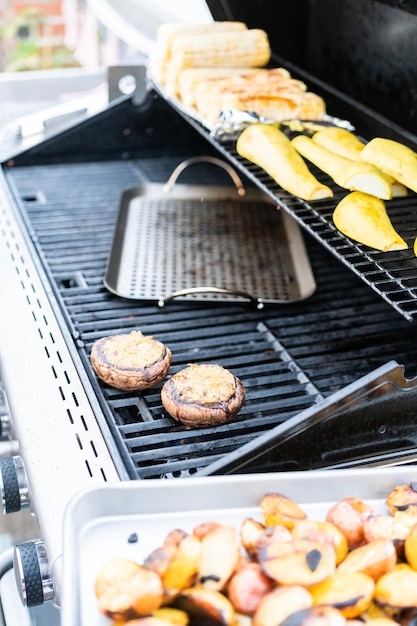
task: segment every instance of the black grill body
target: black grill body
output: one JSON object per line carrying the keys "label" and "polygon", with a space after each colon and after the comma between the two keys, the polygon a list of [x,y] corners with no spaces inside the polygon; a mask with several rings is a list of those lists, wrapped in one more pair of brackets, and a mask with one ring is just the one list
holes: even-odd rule
{"label": "black grill body", "polygon": [[[313,229],[305,228],[305,238],[317,285],[316,293],[304,302],[274,306],[258,310],[249,304],[171,303],[162,309],[153,302],[138,302],[117,297],[104,288],[103,281],[122,191],[145,182],[165,182],[176,165],[187,157],[198,155],[222,155],[235,161],[225,148],[216,146],[208,135],[172,108],[152,89],[142,105],[134,105],[130,99],[122,99],[100,114],[20,154],[3,165],[5,179],[37,255],[37,261],[60,308],[70,349],[82,362],[81,376],[92,387],[100,413],[96,419],[104,420],[118,449],[121,476],[126,472],[130,478],[172,478],[210,472],[211,465],[341,389],[392,359],[404,365],[408,377],[417,375],[415,321],[406,319],[371,289],[352,269],[331,254]],[[99,382],[88,361],[92,344],[99,337],[137,329],[168,344],[173,353],[172,374],[191,362],[216,362],[230,369],[243,381],[248,398],[234,422],[226,426],[194,430],[177,425],[165,412],[160,401],[160,386],[141,393],[123,393]],[[231,184],[226,175],[208,165],[185,173],[182,182],[193,183],[196,176],[207,184]],[[303,451],[295,449],[291,467],[303,467]],[[248,170],[244,180],[248,186],[258,182]],[[356,118],[370,120],[360,109]],[[300,204],[293,213],[309,209]],[[409,421],[402,426],[408,431]]]}

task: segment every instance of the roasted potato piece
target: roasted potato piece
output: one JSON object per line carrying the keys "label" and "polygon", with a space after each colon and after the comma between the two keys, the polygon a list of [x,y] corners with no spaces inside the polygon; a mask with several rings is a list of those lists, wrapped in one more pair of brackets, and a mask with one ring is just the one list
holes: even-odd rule
{"label": "roasted potato piece", "polygon": [[330,522],[340,529],[345,536],[348,542],[349,550],[358,546],[364,541],[364,521],[371,515],[376,515],[376,511],[369,505],[360,499],[352,496],[349,496],[340,500],[330,508],[326,516],[326,521]]}
{"label": "roasted potato piece", "polygon": [[288,542],[293,540],[291,532],[288,528],[281,524],[278,525],[266,527],[263,532],[259,537],[254,550],[254,555],[256,559],[259,559],[259,555],[262,548],[268,544],[278,542]]}
{"label": "roasted potato piece", "polygon": [[206,535],[212,530],[224,525],[219,522],[215,521],[210,521],[208,522],[204,522],[200,524],[197,525],[193,530],[193,535],[197,537],[201,541],[205,535]]}
{"label": "roasted potato piece", "polygon": [[135,619],[131,620],[131,619],[126,622],[120,622],[118,621],[113,623],[113,626],[172,626],[172,622],[169,622],[159,617],[156,617],[152,615],[146,615],[146,617],[139,617]]}
{"label": "roasted potato piece", "polygon": [[380,515],[371,516],[364,521],[364,536],[366,541],[369,542],[381,539],[392,540],[398,555],[403,555],[405,538],[409,531],[409,527],[401,523],[400,519],[390,515]]}
{"label": "roasted potato piece", "polygon": [[186,535],[179,543],[172,555],[169,564],[162,577],[162,581],[164,588],[164,592],[165,596],[170,597],[174,596],[181,590],[189,587],[193,583],[199,569],[202,550],[202,544],[198,538],[193,535]]}
{"label": "roasted potato piece", "polygon": [[301,586],[295,585],[296,586],[280,587],[275,589],[262,598],[254,615],[253,620],[253,626],[276,626],[280,624],[290,615],[296,611],[310,608],[313,604],[313,600],[308,590]]}
{"label": "roasted potato piece", "polygon": [[133,560],[121,558],[115,558],[107,561],[100,569],[96,577],[95,586],[95,594],[98,599],[108,588],[120,581],[129,578],[137,572],[142,567]]}
{"label": "roasted potato piece", "polygon": [[411,528],[405,539],[404,548],[405,557],[409,565],[415,570],[417,570],[417,524]]}
{"label": "roasted potato piece", "polygon": [[260,552],[259,559],[262,569],[266,575],[283,585],[303,585],[308,586],[320,582],[335,572],[336,564],[336,557],[334,548],[329,544],[303,540],[294,540],[290,542],[274,542],[266,545]]}
{"label": "roasted potato piece", "polygon": [[236,610],[241,613],[250,615],[254,613],[258,606],[263,596],[275,587],[275,583],[263,573],[259,564],[254,562],[249,562],[235,572],[232,576],[227,587],[227,595]]}
{"label": "roasted potato piece", "polygon": [[411,505],[405,510],[398,510],[394,513],[393,518],[394,516],[395,521],[410,529],[417,523],[417,505]]}
{"label": "roasted potato piece", "polygon": [[346,557],[343,562],[338,565],[338,572],[362,572],[372,577],[374,581],[378,580],[383,574],[393,570],[397,562],[397,555],[394,544],[391,540],[379,539],[353,549]]}
{"label": "roasted potato piece", "polygon": [[207,589],[220,590],[224,589],[229,580],[236,568],[241,558],[241,549],[239,541],[238,533],[234,527],[230,526],[223,526],[215,528],[204,536],[201,542],[201,553],[197,579],[200,584]]}
{"label": "roasted potato piece", "polygon": [[178,546],[187,533],[181,529],[173,529],[166,537],[162,546],[158,547],[150,553],[144,561],[144,566],[148,569],[157,572],[162,578],[169,566],[172,558]]}
{"label": "roasted potato piece", "polygon": [[401,563],[396,566],[393,570],[380,578],[375,585],[374,598],[376,602],[385,607],[400,608],[417,607],[417,573],[409,564]]}
{"label": "roasted potato piece", "polygon": [[175,607],[184,611],[190,616],[190,624],[193,626],[234,626],[235,620],[235,611],[232,604],[225,595],[218,591],[199,587],[184,590],[175,601]]}
{"label": "roasted potato piece", "polygon": [[182,610],[170,607],[162,607],[152,612],[153,617],[160,619],[172,625],[179,626],[187,626],[189,622],[189,617],[186,612],[182,611]]}
{"label": "roasted potato piece", "polygon": [[311,608],[295,612],[287,617],[279,626],[346,626],[346,620],[343,616],[340,611],[330,606],[315,606]]}
{"label": "roasted potato piece", "polygon": [[303,521],[296,522],[291,532],[294,539],[305,539],[320,542],[328,543],[334,547],[336,555],[336,564],[340,563],[345,557],[348,551],[348,543],[346,538],[339,528],[329,522],[318,520],[301,520]]}
{"label": "roasted potato piece", "polygon": [[106,616],[116,620],[130,619],[135,617],[148,615],[153,611],[161,606],[163,598],[163,587],[161,579],[157,573],[141,567],[137,572],[128,578],[119,581],[110,587],[101,594],[98,600],[99,610]]}
{"label": "roasted potato piece", "polygon": [[417,492],[412,485],[403,484],[398,486],[391,491],[387,498],[386,503],[391,513],[394,515],[396,511],[403,511],[407,509],[411,506],[417,506]]}
{"label": "roasted potato piece", "polygon": [[275,493],[269,493],[264,496],[261,501],[260,504],[265,526],[271,526],[281,524],[288,528],[292,528],[296,521],[304,519],[307,517],[304,511],[300,508],[298,504],[290,498],[281,494]]}
{"label": "roasted potato piece", "polygon": [[372,619],[366,621],[367,626],[398,626],[398,622],[390,617],[376,617]]}
{"label": "roasted potato piece", "polygon": [[321,582],[309,588],[309,590],[313,598],[314,605],[330,605],[339,610],[346,619],[356,618],[368,608],[372,600],[375,586],[374,580],[369,576],[360,572],[340,572],[338,571]]}
{"label": "roasted potato piece", "polygon": [[260,522],[252,518],[248,517],[242,521],[240,528],[240,541],[243,547],[246,551],[250,557],[255,558],[257,553],[257,543],[260,537],[265,530],[265,526]]}

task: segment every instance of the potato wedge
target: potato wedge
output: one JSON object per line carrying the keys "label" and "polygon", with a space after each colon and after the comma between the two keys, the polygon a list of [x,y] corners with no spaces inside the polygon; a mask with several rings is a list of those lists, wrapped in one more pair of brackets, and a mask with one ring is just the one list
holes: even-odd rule
{"label": "potato wedge", "polygon": [[207,522],[204,522],[200,524],[197,525],[193,530],[193,535],[197,537],[198,539],[202,540],[205,535],[209,532],[215,528],[217,528],[223,525],[219,522],[215,521],[211,521]]}
{"label": "potato wedge", "polygon": [[[347,621],[341,613],[340,611],[330,606],[314,606],[309,609],[298,611],[296,611],[287,617],[279,626],[346,626]],[[350,626],[354,626],[355,625],[350,623],[354,620],[349,621]],[[361,626],[361,622],[356,626]]]}
{"label": "potato wedge", "polygon": [[408,564],[415,570],[417,570],[417,524],[411,528],[405,539],[404,548],[405,557]]}
{"label": "potato wedge", "polygon": [[376,540],[353,549],[339,565],[337,569],[338,572],[361,572],[368,575],[375,581],[388,572],[393,570],[397,562],[397,554],[394,544],[391,540],[381,539]]}
{"label": "potato wedge", "polygon": [[148,569],[157,572],[162,578],[165,573],[178,546],[187,533],[181,529],[173,529],[166,537],[162,546],[160,546],[151,552],[144,560],[144,566]]}
{"label": "potato wedge", "polygon": [[95,594],[98,599],[108,588],[121,581],[129,578],[140,570],[141,566],[133,560],[121,558],[114,558],[105,562],[100,569],[96,577],[95,584]]}
{"label": "potato wedge", "polygon": [[175,607],[185,611],[190,617],[190,622],[202,626],[234,626],[236,617],[236,614],[232,604],[222,593],[215,590],[196,587],[183,591],[177,598],[174,603]]}
{"label": "potato wedge", "polygon": [[417,492],[412,484],[404,484],[398,486],[391,491],[386,500],[386,503],[390,511],[394,515],[398,511],[403,511],[407,510],[411,506],[417,506]]}
{"label": "potato wedge", "polygon": [[232,604],[237,612],[250,615],[254,613],[263,597],[275,587],[275,583],[263,573],[259,564],[260,563],[250,562],[237,570],[232,576],[227,587],[227,595]]}
{"label": "potato wedge", "polygon": [[166,620],[162,618],[155,616],[151,615],[143,617],[121,622],[114,622],[113,626],[172,626],[172,622]]}
{"label": "potato wedge", "polygon": [[131,619],[135,617],[148,615],[153,611],[161,606],[163,599],[163,587],[161,579],[157,573],[142,567],[134,574],[128,578],[119,581],[110,587],[101,594],[98,600],[98,606],[100,611],[109,618],[116,620]]}
{"label": "potato wedge", "polygon": [[264,546],[271,543],[280,542],[278,543],[292,541],[293,539],[291,532],[287,527],[282,524],[278,524],[275,526],[267,526],[263,532],[259,537],[254,550],[254,558],[259,559],[259,555]]}
{"label": "potato wedge", "polygon": [[303,540],[294,540],[290,542],[274,542],[266,545],[260,552],[259,559],[263,572],[272,579],[283,585],[301,585],[308,586],[320,582],[334,573],[336,568],[336,557],[334,548],[329,544]]}
{"label": "potato wedge", "polygon": [[189,622],[189,617],[187,613],[178,609],[166,606],[160,608],[153,611],[152,616],[175,626],[187,626]]}
{"label": "potato wedge", "polygon": [[162,577],[162,581],[164,588],[164,596],[171,597],[177,594],[181,590],[191,586],[199,570],[200,562],[200,558],[202,551],[202,543],[198,538],[193,535],[186,535],[181,541],[172,555],[169,564]]}
{"label": "potato wedge", "polygon": [[296,611],[312,608],[313,600],[308,590],[301,586],[295,585],[296,586],[280,587],[275,589],[263,597],[253,617],[253,626],[276,626],[282,623],[285,619]]}
{"label": "potato wedge", "polygon": [[328,511],[326,517],[326,521],[330,522],[340,529],[348,541],[349,549],[359,546],[364,540],[364,521],[371,515],[376,515],[375,509],[360,499],[352,496],[348,496],[335,503]]}
{"label": "potato wedge", "polygon": [[329,187],[319,182],[311,172],[303,159],[291,144],[290,140],[286,136],[276,125],[262,124],[252,124],[241,133],[236,145],[236,149],[239,155],[254,163],[260,167],[272,177],[280,187],[292,194],[305,200],[312,201],[333,197],[333,192]]}
{"label": "potato wedge", "polygon": [[[371,542],[380,539],[387,539],[392,541],[398,555],[402,555],[404,551],[404,547],[405,539],[409,531],[409,526],[402,523],[400,519],[394,516],[380,514],[382,515],[369,516],[364,523],[364,537],[367,542]],[[417,523],[417,518],[416,518],[414,523]]]}
{"label": "potato wedge", "polygon": [[288,497],[278,493],[268,493],[261,499],[260,506],[264,521],[265,526],[272,526],[281,524],[291,529],[294,526],[295,522],[307,518],[306,514],[295,501]]}
{"label": "potato wedge", "polygon": [[256,558],[257,550],[256,546],[259,539],[262,535],[265,530],[265,526],[260,522],[250,517],[246,517],[242,522],[240,526],[240,541],[243,547],[251,558]]}
{"label": "potato wedge", "polygon": [[392,199],[392,189],[390,181],[387,175],[371,164],[360,161],[352,160],[334,153],[323,147],[305,135],[298,135],[290,142],[293,146],[303,157],[307,159],[332,178],[336,184],[343,188],[353,191],[360,191],[385,200]]}
{"label": "potato wedge", "polygon": [[393,517],[395,522],[409,529],[411,529],[417,522],[417,505],[409,505],[406,510],[398,510],[394,513]]}
{"label": "potato wedge", "polygon": [[224,589],[237,566],[241,557],[241,549],[237,530],[231,526],[223,526],[215,528],[204,536],[201,542],[201,548],[200,561],[198,569],[197,578],[198,583],[207,589],[216,590],[220,591]]}
{"label": "potato wedge", "polygon": [[384,202],[376,197],[356,190],[344,197],[337,205],[333,213],[333,222],[338,230],[351,239],[374,249],[384,252],[408,249],[408,245],[395,229],[388,215]]}
{"label": "potato wedge", "polygon": [[309,588],[309,590],[313,598],[314,605],[330,605],[339,610],[343,616],[349,619],[356,618],[368,608],[372,600],[375,586],[374,580],[369,576],[360,572],[337,572],[327,578],[322,582]]}
{"label": "potato wedge", "polygon": [[348,543],[346,538],[339,528],[329,522],[318,520],[311,520],[307,519],[296,522],[291,532],[294,539],[306,539],[314,541],[328,543],[333,546],[336,556],[336,564],[339,564],[345,557],[348,551]]}
{"label": "potato wedge", "polygon": [[374,598],[377,603],[385,607],[389,607],[397,609],[402,608],[417,607],[417,573],[409,564],[400,563],[390,572],[381,577],[375,584]]}

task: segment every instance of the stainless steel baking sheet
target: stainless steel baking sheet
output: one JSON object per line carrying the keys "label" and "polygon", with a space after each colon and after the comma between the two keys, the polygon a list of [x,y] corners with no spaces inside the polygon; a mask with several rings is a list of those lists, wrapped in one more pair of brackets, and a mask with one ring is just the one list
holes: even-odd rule
{"label": "stainless steel baking sheet", "polygon": [[[385,500],[389,492],[397,485],[417,481],[417,465],[386,468],[381,468],[240,475],[178,479],[170,481],[156,480],[123,482],[119,484],[92,488],[79,494],[70,503],[65,514],[61,602],[62,626],[108,626],[112,622],[99,613],[94,592],[94,583],[98,570],[105,561],[113,557],[125,557],[141,561],[153,549],[159,546],[169,531],[178,527],[190,532],[199,521],[218,520],[238,526],[245,516],[250,515],[260,519],[259,501],[266,492],[278,491],[295,499],[304,509],[310,518],[323,519],[329,507],[340,498],[351,495],[361,498],[373,505],[378,512],[386,512]],[[133,544],[127,541],[134,532],[139,540]]]}
{"label": "stainless steel baking sheet", "polygon": [[256,189],[246,190],[242,196],[236,188],[205,185],[176,185],[167,193],[166,185],[147,184],[126,191],[121,200],[118,217],[104,280],[105,285],[112,293],[125,298],[157,302],[161,306],[173,300],[209,301],[224,302],[251,301],[261,308],[264,303],[286,303],[303,300],[314,293],[316,285],[300,228],[293,218],[276,207],[266,195]]}

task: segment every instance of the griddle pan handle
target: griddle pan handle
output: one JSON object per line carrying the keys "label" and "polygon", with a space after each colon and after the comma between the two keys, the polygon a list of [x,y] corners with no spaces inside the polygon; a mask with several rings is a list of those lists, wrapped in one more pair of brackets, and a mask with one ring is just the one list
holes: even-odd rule
{"label": "griddle pan handle", "polygon": [[197,287],[177,291],[165,298],[158,301],[158,305],[162,307],[169,302],[177,298],[195,294],[226,294],[231,296],[240,297],[254,303],[257,309],[263,309],[264,304],[261,298],[257,298],[245,292],[223,288],[211,287]]}
{"label": "griddle pan handle", "polygon": [[222,160],[214,157],[204,156],[199,157],[193,157],[183,161],[176,167],[165,184],[162,190],[166,193],[169,193],[172,189],[183,171],[191,165],[198,163],[210,163],[219,166],[227,172],[234,183],[236,187],[238,195],[241,196],[245,195],[245,189],[240,178],[236,172],[229,164]]}

